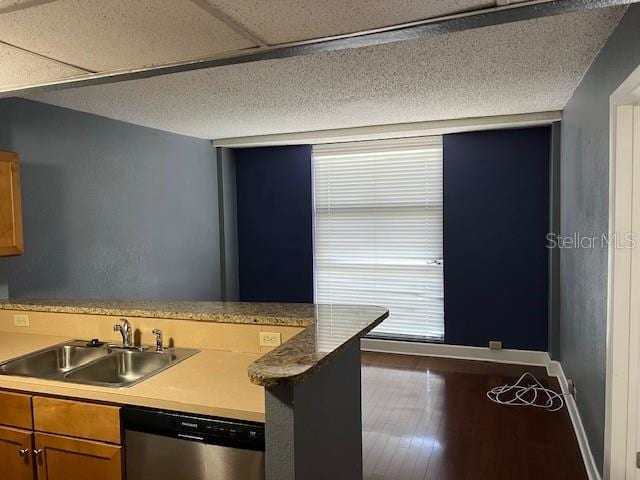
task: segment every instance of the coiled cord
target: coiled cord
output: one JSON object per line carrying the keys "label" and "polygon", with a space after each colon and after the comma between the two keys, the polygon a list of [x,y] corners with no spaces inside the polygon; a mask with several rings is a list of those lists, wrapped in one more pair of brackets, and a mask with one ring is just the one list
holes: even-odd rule
{"label": "coiled cord", "polygon": [[[508,385],[498,386],[488,391],[487,396],[490,400],[501,405],[514,406],[531,406],[545,409],[551,412],[557,411],[563,408],[564,404],[563,394],[559,394],[553,390],[546,388],[529,372],[525,372],[514,385]],[[529,383],[524,381],[530,379]]]}

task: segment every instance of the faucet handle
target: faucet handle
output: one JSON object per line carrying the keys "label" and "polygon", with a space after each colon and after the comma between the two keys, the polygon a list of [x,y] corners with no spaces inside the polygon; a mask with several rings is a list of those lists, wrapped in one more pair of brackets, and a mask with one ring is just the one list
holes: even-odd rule
{"label": "faucet handle", "polygon": [[115,331],[120,331],[123,329],[129,329],[131,325],[129,321],[125,318],[120,318],[118,321],[122,323],[118,323],[114,324],[113,329]]}
{"label": "faucet handle", "polygon": [[155,338],[156,346],[156,352],[160,352],[159,353],[163,352],[163,335],[161,330],[157,328],[156,328],[152,330],[152,334],[157,338]]}

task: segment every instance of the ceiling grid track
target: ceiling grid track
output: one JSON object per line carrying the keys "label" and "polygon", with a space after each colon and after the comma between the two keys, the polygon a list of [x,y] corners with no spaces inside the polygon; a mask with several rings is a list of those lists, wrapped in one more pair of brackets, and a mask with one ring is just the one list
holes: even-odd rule
{"label": "ceiling grid track", "polygon": [[240,22],[213,5],[207,0],[189,0],[193,3],[226,25],[234,31],[253,43],[259,47],[263,47],[270,46],[270,43],[246,27]]}
{"label": "ceiling grid track", "polygon": [[37,52],[32,51],[16,45],[0,40],[0,44],[5,46],[40,58],[49,61],[53,62],[60,65],[72,68],[84,73],[89,74],[97,74],[98,72],[94,70],[89,69],[60,60]]}
{"label": "ceiling grid track", "polygon": [[19,11],[51,3],[58,1],[59,0],[27,0],[23,2],[16,1],[12,4],[2,8],[0,8],[0,15]]}

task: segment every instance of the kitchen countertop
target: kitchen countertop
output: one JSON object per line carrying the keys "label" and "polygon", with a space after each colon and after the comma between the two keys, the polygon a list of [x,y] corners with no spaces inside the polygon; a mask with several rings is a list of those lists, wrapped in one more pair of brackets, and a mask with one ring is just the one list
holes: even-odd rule
{"label": "kitchen countertop", "polygon": [[249,376],[254,383],[268,387],[287,382],[299,382],[311,375],[352,340],[360,338],[382,322],[388,315],[388,310],[380,307],[333,305],[315,305],[315,319],[299,334],[254,362],[249,368]]}
{"label": "kitchen countertop", "polygon": [[[195,355],[131,387],[111,388],[26,377],[0,375],[0,388],[6,389],[127,405],[134,405],[243,420],[264,422],[264,388],[251,383],[246,375],[247,368],[261,356],[255,354],[203,349]],[[0,363],[10,359],[71,340],[71,338],[42,335],[0,332]]]}
{"label": "kitchen countertop", "polygon": [[296,304],[278,303],[156,301],[82,300],[18,299],[0,300],[0,309],[9,310],[106,315],[133,317],[147,317],[231,323],[306,327],[302,332],[248,365],[248,376],[254,384],[269,387],[284,383],[302,381],[328,361],[349,342],[363,336],[389,316],[386,308],[371,306]]}

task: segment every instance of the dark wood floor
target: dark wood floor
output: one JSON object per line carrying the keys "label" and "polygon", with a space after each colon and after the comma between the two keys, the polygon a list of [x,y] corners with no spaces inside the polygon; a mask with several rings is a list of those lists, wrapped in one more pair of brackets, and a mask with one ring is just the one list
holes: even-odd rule
{"label": "dark wood floor", "polygon": [[363,353],[363,447],[365,480],[493,480],[588,479],[566,407],[554,413],[531,407],[508,407],[491,403],[486,396],[487,390],[495,386],[513,382],[525,371],[529,371],[546,384],[560,391],[556,380],[548,377],[544,368],[460,360],[371,353]]}

